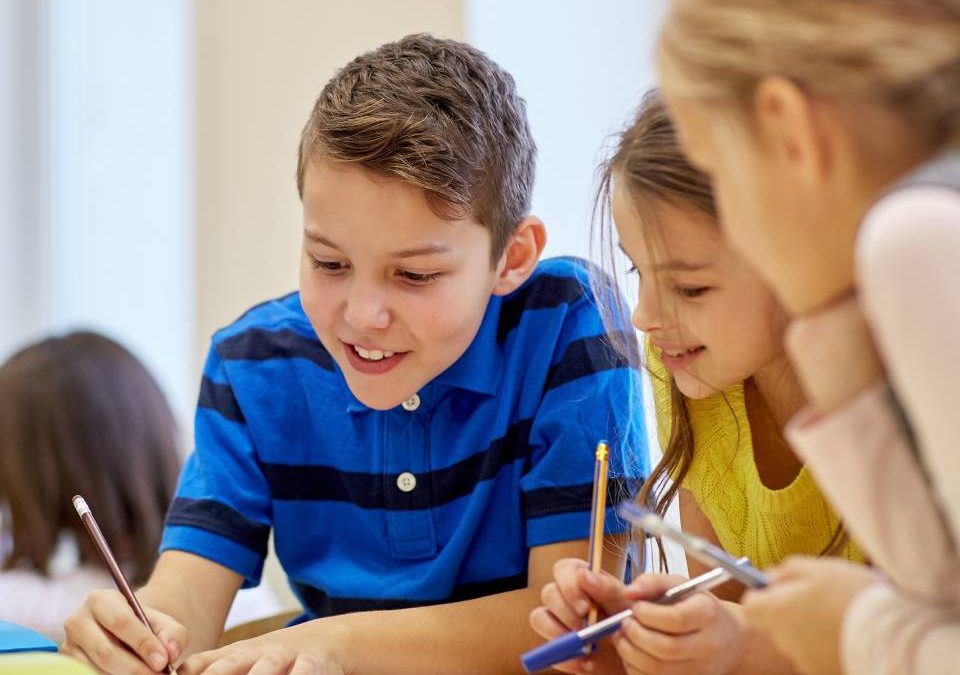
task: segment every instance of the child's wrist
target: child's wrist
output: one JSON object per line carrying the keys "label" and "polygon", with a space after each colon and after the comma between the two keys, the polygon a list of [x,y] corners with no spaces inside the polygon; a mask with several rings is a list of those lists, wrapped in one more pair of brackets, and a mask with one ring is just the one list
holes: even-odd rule
{"label": "child's wrist", "polygon": [[854,293],[823,306],[817,311],[795,317],[788,328],[785,338],[786,349],[810,404],[815,410],[829,412],[841,406],[882,376],[883,368],[868,325]]}

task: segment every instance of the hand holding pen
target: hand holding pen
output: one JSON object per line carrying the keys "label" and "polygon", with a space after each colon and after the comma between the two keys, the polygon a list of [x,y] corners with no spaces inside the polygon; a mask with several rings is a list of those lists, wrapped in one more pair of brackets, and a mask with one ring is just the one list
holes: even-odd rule
{"label": "hand holding pen", "polygon": [[[127,582],[86,501],[81,496],[74,496],[73,504],[105,565],[113,577],[119,591],[94,591],[78,611],[69,617],[65,623],[66,640],[61,646],[61,652],[96,667],[98,671],[110,673],[140,673],[146,671],[145,663],[153,672],[178,673],[170,663],[181,654],[181,646],[186,643],[186,630],[170,617],[151,609],[144,610]],[[153,628],[163,626],[160,632]]]}
{"label": "hand holding pen", "polygon": [[[673,583],[671,587],[651,598],[645,588],[643,596],[639,596],[637,585],[625,586],[609,577],[603,579],[595,577],[598,583],[592,584],[589,577],[579,583],[571,579],[583,570],[581,561],[567,560],[558,564],[556,592],[562,595],[572,595],[571,588],[580,584],[587,585],[587,590],[602,596],[601,603],[607,605],[613,603],[627,607],[579,630],[572,630],[523,655],[522,662],[527,672],[536,672],[588,653],[586,646],[595,644],[619,630],[625,619],[634,615],[633,603],[644,599],[648,602],[663,605],[675,604],[696,593],[712,589],[731,578],[724,570],[717,568],[692,579],[671,581],[676,577],[664,575],[650,575],[657,578],[652,584]],[[570,618],[564,619],[563,602],[545,597],[550,609],[554,613],[553,620],[559,620],[570,626]],[[539,624],[543,626],[544,619],[542,615],[538,619],[531,615],[531,622],[537,630]],[[554,593],[554,589],[545,590],[545,596]],[[548,609],[544,606],[536,611],[543,613]],[[569,569],[562,569],[565,564]]]}
{"label": "hand holding pen", "polygon": [[[582,664],[561,662],[581,656],[584,645],[598,641],[624,626],[616,645],[623,661],[645,672],[657,672],[662,669],[680,672],[696,672],[736,658],[741,627],[725,604],[706,593],[675,610],[666,606],[714,587],[735,576],[756,587],[765,582],[765,577],[744,559],[734,559],[715,547],[703,549],[706,542],[685,535],[684,543],[696,549],[696,556],[714,568],[710,572],[670,588],[678,580],[664,575],[645,575],[628,587],[608,576],[601,579],[586,575],[583,562],[568,560],[558,564],[554,582],[545,587],[542,596],[546,607],[537,608],[531,616],[531,623],[538,633],[554,640],[524,655],[523,664],[530,672],[560,663],[560,670],[579,672]],[[584,607],[575,608],[584,593],[596,598],[612,616],[586,628],[578,628]],[[626,519],[668,538],[676,533],[655,515],[641,523],[640,519],[650,515],[646,511],[634,512],[627,506],[620,514]],[[648,605],[636,605],[632,602],[645,599]],[[574,630],[560,635],[563,626]],[[638,594],[637,584],[644,586],[643,592]],[[602,658],[611,657],[608,651]]]}

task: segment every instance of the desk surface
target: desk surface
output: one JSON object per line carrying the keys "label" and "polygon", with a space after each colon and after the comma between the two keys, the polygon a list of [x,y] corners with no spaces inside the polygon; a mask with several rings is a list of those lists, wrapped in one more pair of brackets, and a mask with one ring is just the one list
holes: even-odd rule
{"label": "desk surface", "polygon": [[83,664],[73,659],[56,653],[44,652],[20,652],[8,654],[0,654],[0,675],[96,675],[93,671]]}

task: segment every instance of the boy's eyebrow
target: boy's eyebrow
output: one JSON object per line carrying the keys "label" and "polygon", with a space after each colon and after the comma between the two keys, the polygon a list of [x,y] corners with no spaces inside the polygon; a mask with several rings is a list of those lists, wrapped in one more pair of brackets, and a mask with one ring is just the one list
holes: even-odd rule
{"label": "boy's eyebrow", "polygon": [[392,253],[390,257],[397,258],[410,258],[425,255],[449,253],[451,251],[450,247],[438,244],[430,244],[419,248],[406,250]]}
{"label": "boy's eyebrow", "polygon": [[320,235],[305,229],[304,234],[305,238],[312,242],[320,243],[320,244],[339,250],[339,247],[331,241]]}
{"label": "boy's eyebrow", "polygon": [[[452,249],[447,246],[439,244],[428,244],[421,247],[399,251],[390,254],[391,258],[405,259],[425,255],[450,253]],[[340,250],[338,246],[328,239],[318,234],[305,229],[303,234],[309,241],[321,244],[335,249]]]}

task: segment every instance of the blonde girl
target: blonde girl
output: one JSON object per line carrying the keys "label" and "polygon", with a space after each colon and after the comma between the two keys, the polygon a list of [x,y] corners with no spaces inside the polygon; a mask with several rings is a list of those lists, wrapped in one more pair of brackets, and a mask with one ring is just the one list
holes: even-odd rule
{"label": "blonde girl", "polygon": [[793,317],[786,345],[809,400],[809,408],[791,420],[787,434],[872,560],[886,573],[883,580],[843,564],[803,560],[784,565],[770,590],[748,597],[747,608],[757,625],[763,625],[803,671],[813,673],[960,673],[960,414],[960,370],[955,353],[960,342],[960,150],[960,2],[946,0],[674,0],[659,42],[660,73],[667,101],[690,160],[712,178],[729,241],[763,274]]}

